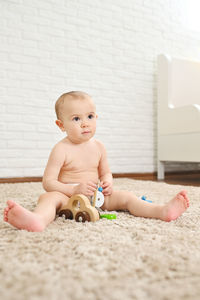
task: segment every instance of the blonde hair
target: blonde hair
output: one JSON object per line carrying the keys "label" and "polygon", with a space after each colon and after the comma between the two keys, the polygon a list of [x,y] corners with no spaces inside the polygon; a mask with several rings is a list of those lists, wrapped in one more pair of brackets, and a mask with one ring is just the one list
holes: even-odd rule
{"label": "blonde hair", "polygon": [[72,91],[63,94],[59,97],[55,104],[55,110],[57,118],[57,119],[61,119],[62,117],[62,107],[65,102],[69,100],[76,100],[85,99],[89,97],[90,97],[87,93],[79,91]]}

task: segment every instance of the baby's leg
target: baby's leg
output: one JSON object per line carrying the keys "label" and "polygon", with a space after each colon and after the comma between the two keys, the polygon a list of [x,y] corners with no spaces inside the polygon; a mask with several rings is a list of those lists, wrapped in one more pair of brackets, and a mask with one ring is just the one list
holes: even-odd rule
{"label": "baby's leg", "polygon": [[114,191],[109,197],[105,197],[105,202],[102,209],[113,210],[129,210],[129,212],[135,216],[143,217],[160,219],[164,221],[169,221],[174,220],[180,216],[189,206],[189,200],[185,191],[182,191],[175,196],[174,198],[164,205],[160,205],[143,201],[135,196],[132,192],[124,191]]}
{"label": "baby's leg", "polygon": [[34,211],[32,212],[24,208],[18,204],[11,200],[7,200],[7,206],[4,211],[4,220],[9,223],[15,227],[19,229],[24,229],[30,231],[43,231],[48,224],[52,222],[55,218],[56,212],[60,207],[68,201],[68,197],[61,193],[57,192],[47,192],[49,193],[42,194],[39,198],[38,203]]}

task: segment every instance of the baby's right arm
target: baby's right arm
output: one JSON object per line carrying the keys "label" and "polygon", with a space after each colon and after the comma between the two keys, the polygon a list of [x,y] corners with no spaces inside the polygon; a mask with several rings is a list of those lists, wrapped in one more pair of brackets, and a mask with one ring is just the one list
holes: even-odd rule
{"label": "baby's right arm", "polygon": [[43,175],[43,186],[44,188],[47,192],[56,191],[60,192],[70,197],[74,194],[74,190],[75,186],[65,184],[57,180],[61,169],[65,161],[65,151],[63,146],[61,143],[57,143],[59,144],[55,145],[49,157],[49,159]]}

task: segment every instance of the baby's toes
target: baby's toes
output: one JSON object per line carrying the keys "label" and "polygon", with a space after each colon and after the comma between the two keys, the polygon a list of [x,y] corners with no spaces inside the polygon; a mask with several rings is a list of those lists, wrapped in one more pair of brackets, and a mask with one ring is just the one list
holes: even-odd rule
{"label": "baby's toes", "polygon": [[187,195],[187,191],[183,190],[182,192],[181,190],[181,195],[184,197],[187,207],[189,207],[189,199]]}
{"label": "baby's toes", "polygon": [[190,204],[189,202],[189,199],[187,197],[186,202],[188,208]]}
{"label": "baby's toes", "polygon": [[187,191],[185,190],[183,190],[179,193],[186,199],[188,199],[187,195]]}
{"label": "baby's toes", "polygon": [[8,208],[7,206],[4,210],[4,215],[7,214],[9,209]]}
{"label": "baby's toes", "polygon": [[10,209],[8,206],[4,209],[4,212],[8,212]]}
{"label": "baby's toes", "polygon": [[189,201],[190,203],[188,196],[186,194],[186,199],[185,197],[188,207],[189,205]]}
{"label": "baby's toes", "polygon": [[9,209],[13,208],[16,204],[13,200],[9,200],[7,201],[8,209]]}
{"label": "baby's toes", "polygon": [[4,221],[8,221],[8,210],[5,209],[4,212]]}
{"label": "baby's toes", "polygon": [[189,206],[189,199],[184,197],[183,196],[183,201],[185,208],[188,208]]}
{"label": "baby's toes", "polygon": [[179,201],[184,201],[185,197],[183,196],[182,192],[179,192],[176,197],[176,199],[181,200]]}

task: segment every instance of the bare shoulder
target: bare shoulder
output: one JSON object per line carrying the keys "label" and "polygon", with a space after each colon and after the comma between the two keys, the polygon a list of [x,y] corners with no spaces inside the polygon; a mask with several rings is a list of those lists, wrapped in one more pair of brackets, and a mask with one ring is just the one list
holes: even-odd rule
{"label": "bare shoulder", "polygon": [[67,143],[66,139],[63,139],[61,140],[57,143],[56,143],[52,149],[52,153],[54,153],[56,155],[61,155],[62,153],[64,154],[66,152],[67,146],[68,143]]}
{"label": "bare shoulder", "polygon": [[97,146],[101,152],[102,153],[106,152],[106,149],[103,143],[99,140],[95,139],[95,142]]}

